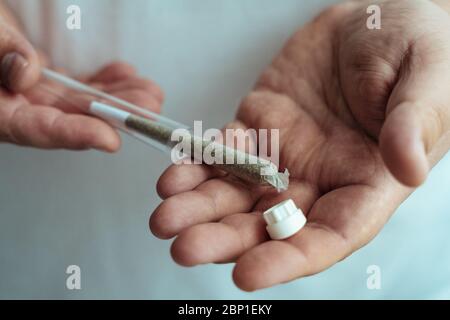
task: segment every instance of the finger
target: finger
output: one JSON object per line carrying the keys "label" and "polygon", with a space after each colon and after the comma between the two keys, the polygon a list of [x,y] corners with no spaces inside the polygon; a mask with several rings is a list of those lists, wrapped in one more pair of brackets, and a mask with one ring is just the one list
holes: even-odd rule
{"label": "finger", "polygon": [[153,81],[146,79],[134,76],[132,77],[126,78],[122,80],[111,83],[109,83],[104,87],[104,91],[113,94],[118,91],[123,91],[139,89],[146,93],[150,94],[157,100],[159,104],[163,104],[162,103],[164,99],[164,95],[162,91]]}
{"label": "finger", "polygon": [[364,186],[349,186],[331,192],[320,198],[314,205],[309,214],[309,221],[301,231],[292,237],[284,241],[269,241],[257,246],[241,256],[238,260],[233,273],[234,280],[238,287],[247,291],[251,291],[275,285],[320,272],[346,257],[352,252],[368,242],[380,229],[394,209],[390,207],[383,207],[388,200],[376,193],[372,187]]}
{"label": "finger", "polygon": [[255,208],[257,211],[251,214],[240,213],[229,215],[224,218],[218,223],[210,223],[194,226],[183,231],[173,243],[171,252],[174,259],[177,263],[186,266],[190,266],[214,262],[223,262],[232,261],[253,247],[266,241],[269,239],[266,230],[266,224],[261,213],[276,204],[287,199],[294,199],[300,206],[303,212],[308,212],[318,196],[317,190],[308,183],[302,182],[292,181],[289,190],[281,194],[275,193],[269,195],[265,194],[263,198],[259,200]]}
{"label": "finger", "polygon": [[[435,123],[432,118],[431,114],[427,116],[427,111],[410,103],[405,103],[395,108],[386,120],[380,136],[380,148],[383,159],[386,165],[394,176],[402,183],[410,187],[419,186],[425,179],[430,169],[430,165],[427,158],[427,149],[424,142],[423,135],[426,135],[422,122],[421,118],[431,118],[431,123]],[[441,130],[436,127],[430,130]]]}
{"label": "finger", "polygon": [[133,66],[123,62],[114,62],[107,65],[102,68],[95,74],[87,79],[88,82],[112,83],[120,81],[125,80],[131,77],[135,77],[136,71]]}
{"label": "finger", "polygon": [[0,22],[0,27],[2,31],[2,35],[0,41],[0,78],[2,86],[14,92],[21,92],[33,86],[38,80],[40,76],[40,65],[38,55],[32,46],[19,31],[3,22]]}
{"label": "finger", "polygon": [[166,199],[177,194],[193,190],[202,183],[212,178],[222,176],[223,174],[211,167],[204,165],[188,164],[172,165],[162,174],[157,183],[157,192],[162,199]]}
{"label": "finger", "polygon": [[241,182],[222,179],[212,179],[203,183],[194,190],[176,195],[165,200],[161,204],[153,213],[150,220],[150,228],[155,236],[165,239],[172,238],[186,228],[201,223],[217,221],[227,215],[238,212],[247,212],[251,210],[259,194],[249,189]]}
{"label": "finger", "polygon": [[450,121],[450,95],[448,91],[450,65],[448,55],[443,59],[434,55],[418,57],[412,54],[406,58],[404,70],[389,100],[386,119],[380,135],[380,149],[384,160],[391,173],[402,183],[413,188],[424,182],[431,166],[435,164],[430,160],[430,154],[434,152],[434,147],[449,129]]}
{"label": "finger", "polygon": [[171,254],[175,262],[183,266],[193,266],[201,264],[226,262],[233,261],[242,253],[258,244],[268,240],[268,236],[265,227],[265,223],[259,211],[252,213],[243,213],[235,214],[225,217],[221,222],[200,224],[187,229],[180,234],[173,243],[171,249]]}
{"label": "finger", "polygon": [[10,113],[10,115],[3,120],[5,124],[3,128],[4,134],[10,142],[22,145],[51,149],[63,148],[77,150],[81,150],[93,148],[108,152],[113,152],[118,150],[120,146],[120,139],[117,133],[108,125],[102,121],[88,116],[72,114],[66,114],[52,107],[40,106],[26,106],[15,108]]}

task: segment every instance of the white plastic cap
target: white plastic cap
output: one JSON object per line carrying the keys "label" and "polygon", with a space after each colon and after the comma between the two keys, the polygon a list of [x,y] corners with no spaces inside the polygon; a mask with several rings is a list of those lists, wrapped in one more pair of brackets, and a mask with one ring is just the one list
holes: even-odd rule
{"label": "white plastic cap", "polygon": [[280,240],[288,238],[292,236],[296,233],[303,228],[306,223],[306,218],[303,213],[295,204],[293,200],[289,199],[280,203],[264,212],[263,216],[267,224],[266,228],[271,238],[275,240]]}

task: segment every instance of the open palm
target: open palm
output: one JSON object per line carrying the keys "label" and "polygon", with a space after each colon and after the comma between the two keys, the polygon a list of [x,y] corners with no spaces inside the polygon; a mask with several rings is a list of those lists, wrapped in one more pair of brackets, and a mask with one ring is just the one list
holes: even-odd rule
{"label": "open palm", "polygon": [[[163,175],[158,184],[158,192],[164,200],[152,216],[149,227],[160,238],[171,238],[178,235],[172,246],[172,255],[178,263],[188,266],[207,263],[237,262],[233,276],[237,285],[244,290],[256,290],[319,272],[333,265],[370,241],[380,230],[395,210],[411,191],[425,179],[429,165],[433,165],[449,148],[447,129],[450,97],[441,83],[450,83],[449,75],[442,75],[442,68],[450,69],[450,35],[448,31],[436,33],[436,28],[450,31],[450,16],[433,3],[420,1],[378,1],[384,13],[384,29],[375,31],[366,29],[366,4],[359,1],[344,3],[327,10],[293,37],[273,63],[263,74],[254,90],[243,102],[237,114],[237,120],[227,127],[280,129],[280,166],[291,170],[290,190],[280,194],[267,188],[252,187],[205,166],[187,165],[172,166]],[[307,216],[308,222],[303,230],[285,241],[269,240],[261,213],[276,203],[291,197]],[[410,18],[415,17],[425,24],[419,27]],[[395,18],[405,10],[411,15]]]}

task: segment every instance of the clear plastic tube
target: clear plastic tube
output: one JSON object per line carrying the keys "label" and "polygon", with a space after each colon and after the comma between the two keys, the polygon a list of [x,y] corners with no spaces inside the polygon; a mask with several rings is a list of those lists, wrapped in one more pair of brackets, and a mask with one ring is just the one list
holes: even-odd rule
{"label": "clear plastic tube", "polygon": [[[167,130],[174,130],[180,128],[190,130],[189,127],[173,120],[133,104],[127,101],[101,91],[96,89],[76,80],[51,70],[43,68],[42,75],[49,80],[62,84],[68,88],[83,94],[83,98],[70,100],[65,96],[60,96],[48,86],[43,86],[42,89],[52,94],[56,95],[84,113],[92,113],[90,109],[90,103],[93,101],[100,101],[113,107],[147,119],[167,128]],[[140,141],[161,151],[166,152],[170,150],[166,142],[161,142],[126,127],[125,125],[117,123],[110,123],[118,129]]]}
{"label": "clear plastic tube", "polygon": [[[245,181],[255,184],[272,186],[279,191],[287,189],[289,182],[289,174],[287,170],[283,173],[278,172],[277,166],[267,160],[255,156],[194,135],[187,126],[130,103],[48,69],[43,69],[42,73],[44,77],[84,94],[84,104],[77,101],[69,101],[73,106],[79,107],[82,111],[103,119],[118,129],[143,142],[162,151],[171,151],[182,141],[188,141],[187,147],[182,149],[183,156],[192,158],[203,164],[203,155],[206,150],[216,155],[220,161],[209,164],[215,167],[240,178]],[[67,96],[59,98],[67,100]],[[44,90],[51,91],[47,86]]]}

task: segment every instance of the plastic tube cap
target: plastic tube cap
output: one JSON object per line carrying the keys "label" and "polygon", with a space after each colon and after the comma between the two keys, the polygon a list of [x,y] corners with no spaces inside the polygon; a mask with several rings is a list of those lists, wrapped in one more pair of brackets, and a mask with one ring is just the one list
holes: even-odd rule
{"label": "plastic tube cap", "polygon": [[263,216],[267,224],[267,231],[272,239],[276,240],[280,240],[288,238],[292,236],[296,233],[303,228],[306,223],[306,218],[301,210],[297,207],[292,199],[290,199],[280,203],[264,212]]}

